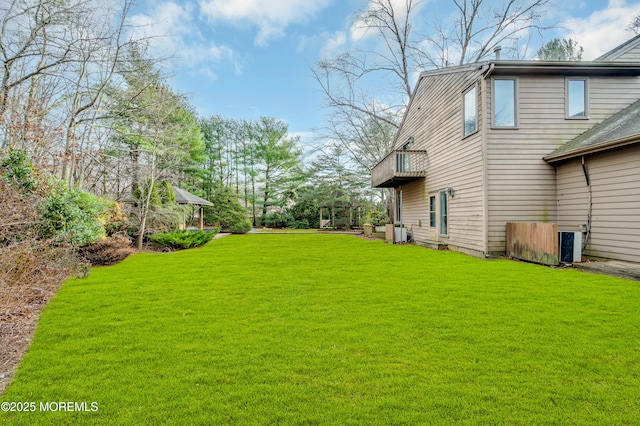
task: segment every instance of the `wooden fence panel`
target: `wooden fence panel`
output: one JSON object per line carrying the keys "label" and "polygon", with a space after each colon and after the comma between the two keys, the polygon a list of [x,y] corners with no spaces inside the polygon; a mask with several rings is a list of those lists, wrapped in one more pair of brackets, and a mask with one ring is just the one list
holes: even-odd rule
{"label": "wooden fence panel", "polygon": [[508,222],[506,232],[506,254],[512,257],[519,259],[547,265],[556,265],[559,263],[558,232],[558,225],[555,223],[522,223]]}

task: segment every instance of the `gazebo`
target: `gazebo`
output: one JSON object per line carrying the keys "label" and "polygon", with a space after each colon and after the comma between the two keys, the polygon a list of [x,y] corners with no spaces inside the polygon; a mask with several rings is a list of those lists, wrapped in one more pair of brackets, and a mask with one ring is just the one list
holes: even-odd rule
{"label": "gazebo", "polygon": [[190,193],[187,191],[174,186],[173,187],[175,198],[177,203],[183,205],[190,205],[199,207],[199,229],[203,231],[204,223],[203,206],[213,206],[213,203],[207,200]]}

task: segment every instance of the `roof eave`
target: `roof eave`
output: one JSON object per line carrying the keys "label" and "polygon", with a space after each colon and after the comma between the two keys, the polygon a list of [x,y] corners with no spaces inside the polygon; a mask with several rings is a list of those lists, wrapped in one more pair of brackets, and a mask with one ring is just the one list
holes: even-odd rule
{"label": "roof eave", "polygon": [[490,61],[495,65],[493,74],[526,74],[530,73],[541,74],[587,75],[640,75],[640,63],[604,62],[596,62],[592,61],[588,62],[580,61],[568,62],[546,61]]}
{"label": "roof eave", "polygon": [[640,135],[634,135],[629,137],[594,145],[579,148],[568,151],[550,155],[543,158],[548,164],[553,164],[585,155],[592,154],[613,149],[635,144],[640,142]]}

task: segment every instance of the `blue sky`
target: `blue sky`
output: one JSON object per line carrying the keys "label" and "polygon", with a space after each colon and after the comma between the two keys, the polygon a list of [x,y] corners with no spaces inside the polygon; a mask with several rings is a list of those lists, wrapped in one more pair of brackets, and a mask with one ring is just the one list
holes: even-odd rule
{"label": "blue sky", "polygon": [[[154,48],[173,56],[168,65],[173,76],[170,81],[174,89],[187,95],[200,116],[217,115],[239,119],[256,119],[262,116],[270,116],[286,121],[292,134],[300,135],[305,140],[311,140],[323,121],[322,96],[310,70],[322,58],[359,45],[364,42],[352,28],[353,18],[357,11],[367,8],[369,0],[198,0],[190,1],[138,0],[132,20],[145,34],[155,36]],[[557,23],[559,27],[544,34],[547,40],[556,37],[573,37],[584,49],[584,60],[590,60],[632,37],[633,33],[626,29],[633,16],[640,12],[640,0],[557,0],[545,15],[549,23]],[[429,15],[447,16],[450,0],[424,0],[419,18],[429,19]],[[532,46],[530,57],[539,46]],[[392,0],[401,4],[405,0]]]}

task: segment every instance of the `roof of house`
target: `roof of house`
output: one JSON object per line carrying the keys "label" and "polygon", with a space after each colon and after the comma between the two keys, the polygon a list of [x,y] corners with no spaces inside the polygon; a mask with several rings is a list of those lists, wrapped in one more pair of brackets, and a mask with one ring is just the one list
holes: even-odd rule
{"label": "roof of house", "polygon": [[616,47],[595,59],[595,61],[612,61],[618,59],[622,55],[632,49],[636,47],[640,42],[640,34],[639,34]]}
{"label": "roof of house", "polygon": [[615,148],[640,142],[640,99],[626,108],[622,110],[563,145],[544,158],[548,163],[553,163],[583,155]]}
{"label": "roof of house", "polygon": [[178,204],[199,205],[210,206],[214,204],[207,200],[190,193],[187,191],[174,186],[173,185],[173,189],[175,194],[176,201]]}

